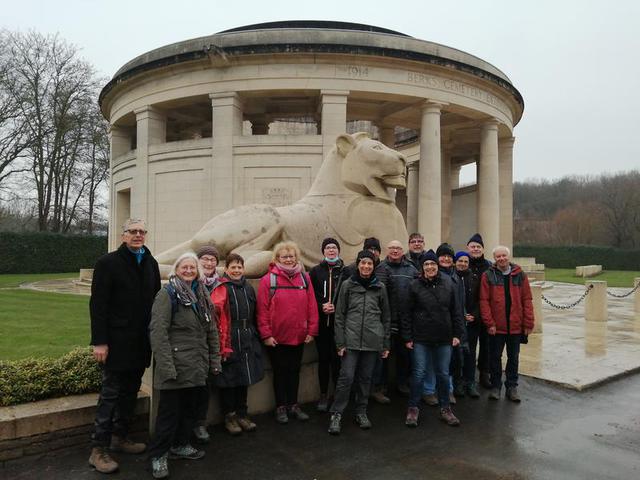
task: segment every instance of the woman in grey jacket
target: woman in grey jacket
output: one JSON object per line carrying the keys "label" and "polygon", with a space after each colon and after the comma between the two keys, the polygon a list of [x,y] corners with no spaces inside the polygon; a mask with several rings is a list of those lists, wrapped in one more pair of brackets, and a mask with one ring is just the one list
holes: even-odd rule
{"label": "woman in grey jacket", "polygon": [[363,250],[357,255],[356,268],[354,275],[344,282],[338,296],[335,314],[335,341],[338,354],[341,358],[341,369],[336,388],[334,401],[330,409],[332,413],[328,433],[336,435],[340,433],[342,414],[348,403],[351,390],[355,380],[356,415],[354,420],[363,429],[369,429],[372,425],[366,414],[373,370],[378,356],[387,357],[389,353],[390,331],[390,310],[385,286],[378,281],[374,273],[374,256],[369,250]]}
{"label": "woman in grey jacket", "polygon": [[160,396],[154,436],[149,444],[149,455],[152,465],[153,478],[165,478],[169,476],[167,458],[198,459],[204,457],[204,452],[189,445],[189,435],[195,424],[198,400],[201,396],[209,373],[218,374],[221,369],[218,335],[211,301],[207,290],[200,280],[201,272],[197,258],[193,253],[185,253],[176,260],[167,285],[158,292],[152,308],[152,317],[149,328],[151,346],[155,358],[154,387],[160,390]]}

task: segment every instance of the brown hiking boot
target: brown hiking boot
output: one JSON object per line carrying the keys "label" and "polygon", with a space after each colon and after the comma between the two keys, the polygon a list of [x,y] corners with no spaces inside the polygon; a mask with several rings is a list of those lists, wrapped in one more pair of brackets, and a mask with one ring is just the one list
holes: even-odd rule
{"label": "brown hiking boot", "polygon": [[102,447],[93,447],[90,457],[88,461],[91,466],[95,468],[96,471],[107,474],[112,473],[118,470],[119,464],[107,453],[106,448]]}
{"label": "brown hiking boot", "polygon": [[236,420],[237,423],[242,429],[243,430],[248,432],[255,431],[257,427],[257,425],[247,417],[237,417]]}
{"label": "brown hiking boot", "polygon": [[146,449],[146,444],[137,442],[134,442],[127,438],[123,438],[115,435],[112,435],[110,447],[110,450],[114,452],[118,452],[130,454],[138,454],[143,453]]}
{"label": "brown hiking boot", "polygon": [[378,403],[386,405],[386,404],[390,404],[391,402],[390,398],[386,396],[382,390],[378,389],[373,392],[370,395],[371,398]]}
{"label": "brown hiking boot", "polygon": [[460,422],[457,418],[453,413],[451,409],[452,408],[446,407],[448,408],[442,408],[440,411],[440,416],[441,420],[445,421],[449,426],[459,426]]}
{"label": "brown hiking boot", "polygon": [[225,420],[224,425],[226,430],[232,435],[236,435],[241,434],[243,430],[239,424],[238,425],[236,414],[232,412],[225,415]]}
{"label": "brown hiking boot", "polygon": [[422,398],[423,402],[429,406],[437,406],[439,403],[438,399],[435,393],[431,394],[423,394]]}
{"label": "brown hiking boot", "polygon": [[417,407],[409,407],[407,413],[405,421],[405,425],[409,427],[417,427],[418,424],[419,410]]}
{"label": "brown hiking boot", "polygon": [[519,395],[516,387],[506,388],[506,397],[511,401],[516,403],[520,403],[521,399]]}

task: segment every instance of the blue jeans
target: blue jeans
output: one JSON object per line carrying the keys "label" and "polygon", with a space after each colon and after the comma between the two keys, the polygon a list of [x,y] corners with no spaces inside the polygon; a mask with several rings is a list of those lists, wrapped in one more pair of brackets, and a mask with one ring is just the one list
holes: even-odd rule
{"label": "blue jeans", "polygon": [[500,389],[502,385],[502,363],[501,359],[503,351],[506,345],[507,355],[507,360],[505,372],[506,376],[505,387],[508,388],[517,387],[518,381],[519,355],[521,334],[496,334],[489,337],[490,365],[491,380],[492,388]]}
{"label": "blue jeans", "polygon": [[449,405],[449,366],[452,348],[451,345],[430,346],[423,343],[414,342],[412,353],[412,361],[413,367],[411,381],[410,398],[408,404],[409,407],[418,407],[423,390],[425,377],[427,370],[427,365],[430,363],[435,371],[436,387],[439,403],[441,408],[447,408]]}
{"label": "blue jeans", "polygon": [[[426,363],[426,371],[423,384],[423,394],[427,395],[436,394],[436,377],[432,360],[428,356]],[[453,393],[453,380],[451,376],[449,376],[449,391]]]}

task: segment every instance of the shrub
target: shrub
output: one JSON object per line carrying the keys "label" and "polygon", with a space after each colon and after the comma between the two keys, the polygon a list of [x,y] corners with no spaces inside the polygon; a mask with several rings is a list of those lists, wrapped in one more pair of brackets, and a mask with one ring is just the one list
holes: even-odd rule
{"label": "shrub", "polygon": [[627,250],[613,247],[591,246],[514,246],[514,248],[514,256],[523,257],[535,257],[537,263],[541,263],[550,268],[574,268],[581,265],[601,264],[605,270],[640,271],[640,250]]}
{"label": "shrub", "polygon": [[101,383],[101,369],[93,358],[90,346],[75,349],[58,359],[27,359],[15,361],[0,361],[0,406],[6,406],[71,395],[95,392],[99,391]]}
{"label": "shrub", "polygon": [[7,273],[63,273],[77,271],[82,268],[92,268],[99,257],[107,252],[107,236],[66,235],[42,232],[28,232],[24,233],[0,232],[0,256],[3,260],[0,264],[0,274]]}

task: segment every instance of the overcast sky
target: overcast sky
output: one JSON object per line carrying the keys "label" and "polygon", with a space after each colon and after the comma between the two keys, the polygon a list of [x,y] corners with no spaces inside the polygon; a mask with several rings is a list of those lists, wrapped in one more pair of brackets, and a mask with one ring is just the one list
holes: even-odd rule
{"label": "overcast sky", "polygon": [[399,31],[420,39],[436,42],[471,53],[494,65],[506,73],[525,100],[524,116],[515,129],[514,176],[515,180],[553,178],[574,174],[595,174],[640,168],[640,1],[540,0],[534,2],[458,0],[452,2],[419,0],[377,2],[354,0],[292,1],[266,0],[206,1],[126,0],[73,0],[55,1],[20,0],[2,3],[0,26],[12,30],[57,33],[80,48],[84,57],[104,76],[111,77],[119,67],[139,54],[173,42],[211,34],[238,26],[268,21],[303,19],[347,21],[374,25]]}

